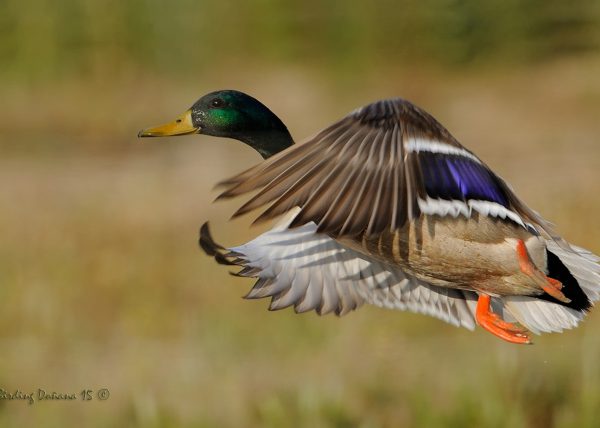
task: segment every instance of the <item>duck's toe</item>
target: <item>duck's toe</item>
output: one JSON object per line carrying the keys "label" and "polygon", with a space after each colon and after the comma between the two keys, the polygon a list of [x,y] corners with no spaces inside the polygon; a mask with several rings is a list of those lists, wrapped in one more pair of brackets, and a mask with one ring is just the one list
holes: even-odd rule
{"label": "duck's toe", "polygon": [[528,331],[524,328],[512,323],[507,322],[503,320],[496,314],[490,311],[490,295],[481,294],[478,299],[476,311],[476,320],[480,326],[496,336],[511,343],[522,344],[532,344]]}
{"label": "duck's toe", "polygon": [[571,302],[571,299],[567,298],[561,290],[563,288],[563,284],[557,280],[547,276],[534,265],[530,258],[525,244],[523,240],[519,240],[517,244],[517,255],[521,271],[533,279],[543,291],[558,300],[567,304]]}

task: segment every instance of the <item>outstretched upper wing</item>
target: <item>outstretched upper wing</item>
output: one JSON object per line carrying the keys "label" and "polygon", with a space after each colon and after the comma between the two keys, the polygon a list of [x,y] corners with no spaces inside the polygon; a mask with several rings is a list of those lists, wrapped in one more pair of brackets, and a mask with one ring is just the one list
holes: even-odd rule
{"label": "outstretched upper wing", "polygon": [[502,179],[495,174],[475,155],[463,147],[447,130],[425,111],[402,99],[394,99],[376,102],[355,111],[302,144],[295,145],[239,175],[221,183],[226,189],[219,198],[231,197],[255,190],[261,190],[233,215],[240,215],[267,204],[272,204],[257,220],[269,219],[284,213],[297,206],[302,208],[289,227],[302,225],[312,221],[318,225],[318,231],[334,237],[381,234],[386,229],[393,231],[400,228],[409,220],[424,214],[463,216],[469,217],[473,211],[515,222],[525,227],[543,230],[552,235],[549,225],[521,202]]}

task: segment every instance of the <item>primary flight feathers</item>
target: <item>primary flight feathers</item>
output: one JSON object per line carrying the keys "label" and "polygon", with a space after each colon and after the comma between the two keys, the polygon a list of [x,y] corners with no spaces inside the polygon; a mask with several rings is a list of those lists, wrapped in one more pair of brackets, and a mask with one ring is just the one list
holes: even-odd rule
{"label": "primary flight feathers", "polygon": [[260,189],[258,193],[235,213],[234,217],[271,203],[270,207],[259,216],[257,221],[271,219],[297,206],[302,209],[289,226],[294,227],[313,221],[318,225],[318,232],[337,236],[376,235],[386,230],[395,231],[422,214],[430,214],[470,217],[473,211],[486,215],[509,219],[524,227],[531,227],[554,236],[549,225],[519,200],[504,181],[495,174],[477,157],[458,143],[454,137],[430,115],[402,98],[377,102],[357,110],[305,142],[295,146],[242,173],[218,184],[227,188],[218,198],[229,198]]}

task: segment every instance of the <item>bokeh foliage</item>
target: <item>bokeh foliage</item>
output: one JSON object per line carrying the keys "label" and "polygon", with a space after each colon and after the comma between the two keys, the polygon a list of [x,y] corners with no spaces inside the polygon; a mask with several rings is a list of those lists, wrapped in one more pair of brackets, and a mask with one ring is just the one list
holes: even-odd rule
{"label": "bokeh foliage", "polygon": [[38,0],[3,0],[0,6],[0,61],[4,73],[21,78],[53,77],[96,70],[116,72],[124,68],[148,68],[158,73],[179,73],[183,70],[221,66],[236,57],[237,61],[298,63],[317,62],[334,66],[361,66],[395,63],[411,66],[415,63],[458,65],[477,63],[514,63],[537,61],[554,57],[597,51],[600,46],[600,4],[593,0],[492,0],[483,2],[476,0],[373,0],[366,2],[267,0],[239,2],[182,0],[173,2],[161,0],[62,0],[58,2]]}

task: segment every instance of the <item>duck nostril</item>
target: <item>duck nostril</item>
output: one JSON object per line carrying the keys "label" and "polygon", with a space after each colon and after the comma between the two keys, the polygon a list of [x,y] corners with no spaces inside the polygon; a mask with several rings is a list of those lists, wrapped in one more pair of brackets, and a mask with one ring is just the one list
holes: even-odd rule
{"label": "duck nostril", "polygon": [[176,123],[180,123],[183,121],[181,119],[177,119],[176,122]]}

